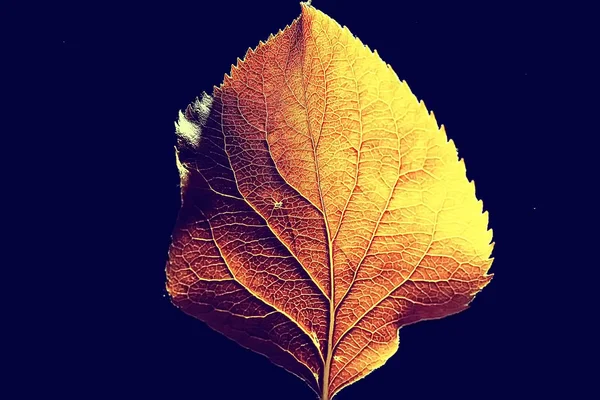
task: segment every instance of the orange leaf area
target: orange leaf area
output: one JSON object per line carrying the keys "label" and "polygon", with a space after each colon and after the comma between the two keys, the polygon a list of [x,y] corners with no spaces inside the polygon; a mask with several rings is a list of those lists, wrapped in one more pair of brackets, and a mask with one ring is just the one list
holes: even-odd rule
{"label": "orange leaf area", "polygon": [[189,105],[176,124],[178,136],[177,161],[181,179],[182,205],[174,231],[167,264],[168,290],[176,306],[244,346],[267,356],[270,360],[306,381],[325,400],[382,365],[399,349],[398,328],[422,320],[439,318],[462,311],[490,280],[492,230],[487,229],[488,220],[452,141],[448,141],[444,130],[388,65],[337,22],[305,3],[299,19],[249,52],[214,91]]}

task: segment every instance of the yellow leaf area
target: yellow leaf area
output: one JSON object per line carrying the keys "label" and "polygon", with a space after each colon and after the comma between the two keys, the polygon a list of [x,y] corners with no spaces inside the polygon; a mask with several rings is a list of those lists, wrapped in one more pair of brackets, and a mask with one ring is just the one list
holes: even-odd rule
{"label": "yellow leaf area", "polygon": [[246,54],[213,93],[191,103],[176,125],[179,136],[177,155],[182,184],[182,205],[174,232],[167,268],[168,290],[176,306],[244,346],[267,356],[271,361],[302,378],[324,400],[383,365],[399,348],[399,327],[460,312],[490,280],[492,230],[487,229],[488,219],[453,145],[435,119],[380,57],[334,20],[305,3],[299,19]]}

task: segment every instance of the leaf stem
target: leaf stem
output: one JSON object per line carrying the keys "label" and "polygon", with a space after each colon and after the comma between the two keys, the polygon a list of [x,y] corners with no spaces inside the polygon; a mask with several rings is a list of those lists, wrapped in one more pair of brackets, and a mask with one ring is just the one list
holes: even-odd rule
{"label": "leaf stem", "polygon": [[330,316],[329,331],[327,345],[327,351],[325,363],[324,368],[324,372],[323,376],[322,387],[321,400],[329,400],[329,381],[330,375],[331,363],[333,352],[333,333],[335,322],[335,315],[334,302],[332,298],[330,301]]}
{"label": "leaf stem", "polygon": [[327,350],[324,368],[322,386],[321,400],[329,400],[329,384],[331,364],[333,353],[333,337],[335,325],[335,289],[334,268],[332,250],[333,246],[328,220],[325,216],[326,233],[328,244],[330,275],[329,323],[327,345]]}

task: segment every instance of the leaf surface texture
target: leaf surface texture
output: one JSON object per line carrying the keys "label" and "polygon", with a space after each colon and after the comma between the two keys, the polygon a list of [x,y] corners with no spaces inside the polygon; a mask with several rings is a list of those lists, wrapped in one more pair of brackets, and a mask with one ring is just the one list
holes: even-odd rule
{"label": "leaf surface texture", "polygon": [[173,234],[167,267],[167,288],[176,306],[248,348],[267,356],[271,361],[301,378],[325,400],[382,365],[399,348],[398,328],[423,320],[439,318],[462,311],[490,280],[492,230],[487,229],[488,219],[453,145],[433,116],[388,65],[336,21],[304,3],[299,19],[245,55],[212,93],[190,104],[176,125],[178,135],[177,160],[181,179],[182,205]]}

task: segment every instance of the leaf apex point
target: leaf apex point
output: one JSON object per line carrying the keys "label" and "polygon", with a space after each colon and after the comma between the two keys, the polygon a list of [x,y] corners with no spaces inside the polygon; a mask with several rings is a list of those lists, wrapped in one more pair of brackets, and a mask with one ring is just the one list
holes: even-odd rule
{"label": "leaf apex point", "polygon": [[301,8],[310,7],[312,6],[312,0],[307,0],[305,1],[300,1],[300,4]]}

